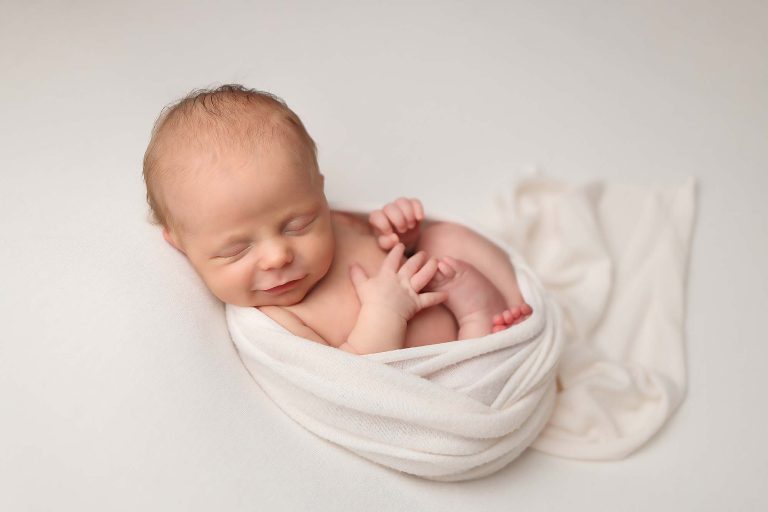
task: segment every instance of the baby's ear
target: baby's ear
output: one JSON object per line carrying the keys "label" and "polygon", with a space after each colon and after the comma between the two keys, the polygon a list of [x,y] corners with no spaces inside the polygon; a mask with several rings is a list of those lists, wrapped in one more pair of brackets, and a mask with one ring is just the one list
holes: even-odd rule
{"label": "baby's ear", "polygon": [[163,237],[167,243],[168,243],[177,250],[183,254],[185,254],[183,250],[180,248],[180,244],[178,244],[173,235],[168,229],[164,227],[162,231],[163,231]]}

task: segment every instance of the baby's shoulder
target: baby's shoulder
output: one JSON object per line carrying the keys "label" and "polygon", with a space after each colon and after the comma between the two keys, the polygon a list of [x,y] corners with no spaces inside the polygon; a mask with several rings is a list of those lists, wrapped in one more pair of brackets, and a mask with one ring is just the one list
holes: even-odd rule
{"label": "baby's shoulder", "polygon": [[368,235],[372,234],[372,230],[370,224],[369,225],[367,216],[368,215],[336,210],[331,210],[331,219],[334,224],[343,231],[349,231],[363,235]]}

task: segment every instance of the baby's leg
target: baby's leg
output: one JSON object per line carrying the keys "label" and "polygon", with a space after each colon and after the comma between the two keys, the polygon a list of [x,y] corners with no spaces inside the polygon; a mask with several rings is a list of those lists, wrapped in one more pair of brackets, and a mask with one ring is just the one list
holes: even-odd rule
{"label": "baby's leg", "polygon": [[[424,226],[417,249],[426,251],[430,256],[443,259],[444,264],[446,256],[466,262],[484,276],[492,288],[503,296],[503,303],[500,309],[490,314],[494,332],[505,328],[522,321],[530,315],[532,311],[530,307],[525,301],[520,291],[514,269],[506,252],[483,236],[464,226],[448,222],[436,222]],[[460,315],[454,312],[458,320]]]}
{"label": "baby's leg", "polygon": [[505,309],[505,299],[492,283],[472,265],[461,260],[457,260],[445,255],[438,260],[438,271],[428,285],[426,289],[447,292],[447,298],[444,304],[454,316],[458,324],[458,340],[483,336],[495,331],[493,321],[494,315]]}

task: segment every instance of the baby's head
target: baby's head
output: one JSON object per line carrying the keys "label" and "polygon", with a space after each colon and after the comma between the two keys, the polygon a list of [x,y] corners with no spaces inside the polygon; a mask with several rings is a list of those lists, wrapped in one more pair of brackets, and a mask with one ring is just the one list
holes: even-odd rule
{"label": "baby's head", "polygon": [[323,187],[324,179],[318,168],[315,144],[296,115],[278,97],[232,84],[212,90],[196,91],[163,110],[155,125],[144,159],[144,178],[153,221],[162,227],[164,239],[185,255],[212,293],[224,302],[240,306],[289,305],[299,302],[329,270],[334,254],[335,240]]}

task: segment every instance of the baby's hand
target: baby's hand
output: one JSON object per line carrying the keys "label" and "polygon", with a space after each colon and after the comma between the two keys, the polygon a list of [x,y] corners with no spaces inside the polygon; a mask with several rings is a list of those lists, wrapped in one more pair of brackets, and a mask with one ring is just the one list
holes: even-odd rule
{"label": "baby's hand", "polygon": [[384,250],[390,250],[399,242],[404,243],[408,249],[413,249],[419,235],[420,224],[424,217],[422,203],[416,199],[400,198],[386,205],[383,209],[373,211],[369,217],[369,222],[374,229],[380,247]]}
{"label": "baby's hand", "polygon": [[421,251],[400,264],[405,248],[402,243],[398,243],[390,251],[383,262],[377,275],[369,278],[365,272],[357,263],[350,267],[350,276],[362,306],[379,308],[395,314],[407,322],[420,310],[439,304],[447,299],[446,292],[433,292],[419,293],[437,272],[437,262]]}

